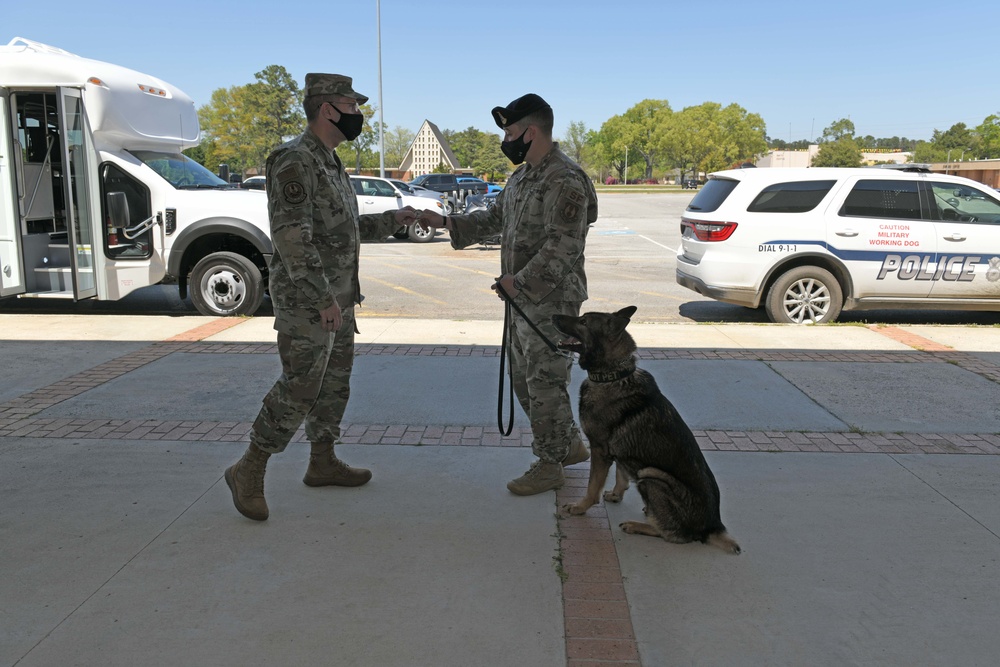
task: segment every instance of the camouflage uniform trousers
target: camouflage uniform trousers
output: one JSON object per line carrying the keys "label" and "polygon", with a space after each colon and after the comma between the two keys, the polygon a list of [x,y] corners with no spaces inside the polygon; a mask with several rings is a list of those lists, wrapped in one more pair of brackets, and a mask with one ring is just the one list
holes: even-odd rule
{"label": "camouflage uniform trousers", "polygon": [[[561,462],[569,453],[572,443],[581,439],[580,431],[573,417],[571,400],[568,390],[573,359],[565,353],[552,351],[543,340],[516,311],[512,311],[510,348],[514,390],[520,404],[529,419],[533,436],[532,451],[539,459],[546,462]],[[551,320],[553,314],[580,316],[581,302],[554,302],[538,305],[523,297],[517,299],[517,304],[525,314],[554,344],[566,336],[556,330]]]}
{"label": "camouflage uniform trousers", "polygon": [[[322,336],[293,336],[278,332],[277,342],[283,372],[263,401],[263,405],[253,425],[250,442],[265,452],[278,453],[285,449],[300,425],[305,421],[305,434],[310,442],[337,442],[341,433],[341,421],[347,406],[350,394],[350,381],[354,360],[355,317],[353,308],[344,308],[343,323],[339,330],[333,333],[322,331]],[[317,312],[316,325],[312,330],[319,330]]]}

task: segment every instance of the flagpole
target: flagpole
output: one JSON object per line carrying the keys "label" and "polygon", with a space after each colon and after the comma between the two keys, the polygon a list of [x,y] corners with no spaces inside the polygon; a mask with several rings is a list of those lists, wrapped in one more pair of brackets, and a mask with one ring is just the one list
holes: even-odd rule
{"label": "flagpole", "polygon": [[382,96],[382,75],[381,52],[381,31],[380,8],[380,0],[376,0],[377,14],[377,22],[378,66],[378,88],[379,110],[379,120],[378,125],[380,165],[380,177],[385,177],[385,162],[384,135],[383,131],[384,125],[384,108]]}

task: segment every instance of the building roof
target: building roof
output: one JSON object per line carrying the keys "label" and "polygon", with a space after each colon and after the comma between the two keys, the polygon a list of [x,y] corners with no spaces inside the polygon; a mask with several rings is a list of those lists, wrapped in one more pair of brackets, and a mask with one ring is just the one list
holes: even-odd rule
{"label": "building roof", "polygon": [[405,154],[399,168],[403,171],[408,171],[413,163],[415,146],[423,128],[426,127],[430,130],[434,138],[441,148],[445,164],[452,170],[459,169],[461,166],[449,143],[440,130],[435,124],[430,121],[425,119],[424,123],[420,127]]}

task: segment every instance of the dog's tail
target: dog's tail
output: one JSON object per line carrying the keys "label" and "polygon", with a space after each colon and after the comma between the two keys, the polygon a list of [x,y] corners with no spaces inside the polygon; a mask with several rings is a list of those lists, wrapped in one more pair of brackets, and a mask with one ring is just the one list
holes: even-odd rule
{"label": "dog's tail", "polygon": [[721,549],[726,552],[734,555],[738,555],[742,552],[741,548],[734,538],[733,538],[724,530],[710,534],[707,539],[706,543]]}

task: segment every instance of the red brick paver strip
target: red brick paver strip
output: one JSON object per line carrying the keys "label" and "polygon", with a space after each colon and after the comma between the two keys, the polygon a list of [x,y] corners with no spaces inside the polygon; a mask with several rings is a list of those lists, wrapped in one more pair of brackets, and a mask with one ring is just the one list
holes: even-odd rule
{"label": "red brick paver strip", "polygon": [[247,321],[243,318],[239,317],[221,317],[212,321],[172,337],[166,340],[173,342],[185,342],[200,341],[208,337],[219,333]]}
{"label": "red brick paver strip", "polygon": [[589,469],[589,463],[566,468],[566,484],[556,494],[557,512],[560,541],[558,561],[563,584],[564,619],[567,667],[595,667],[599,665],[640,665],[640,658],[616,549],[603,500],[582,516],[571,516],[562,509],[564,505],[575,503],[585,495]]}

